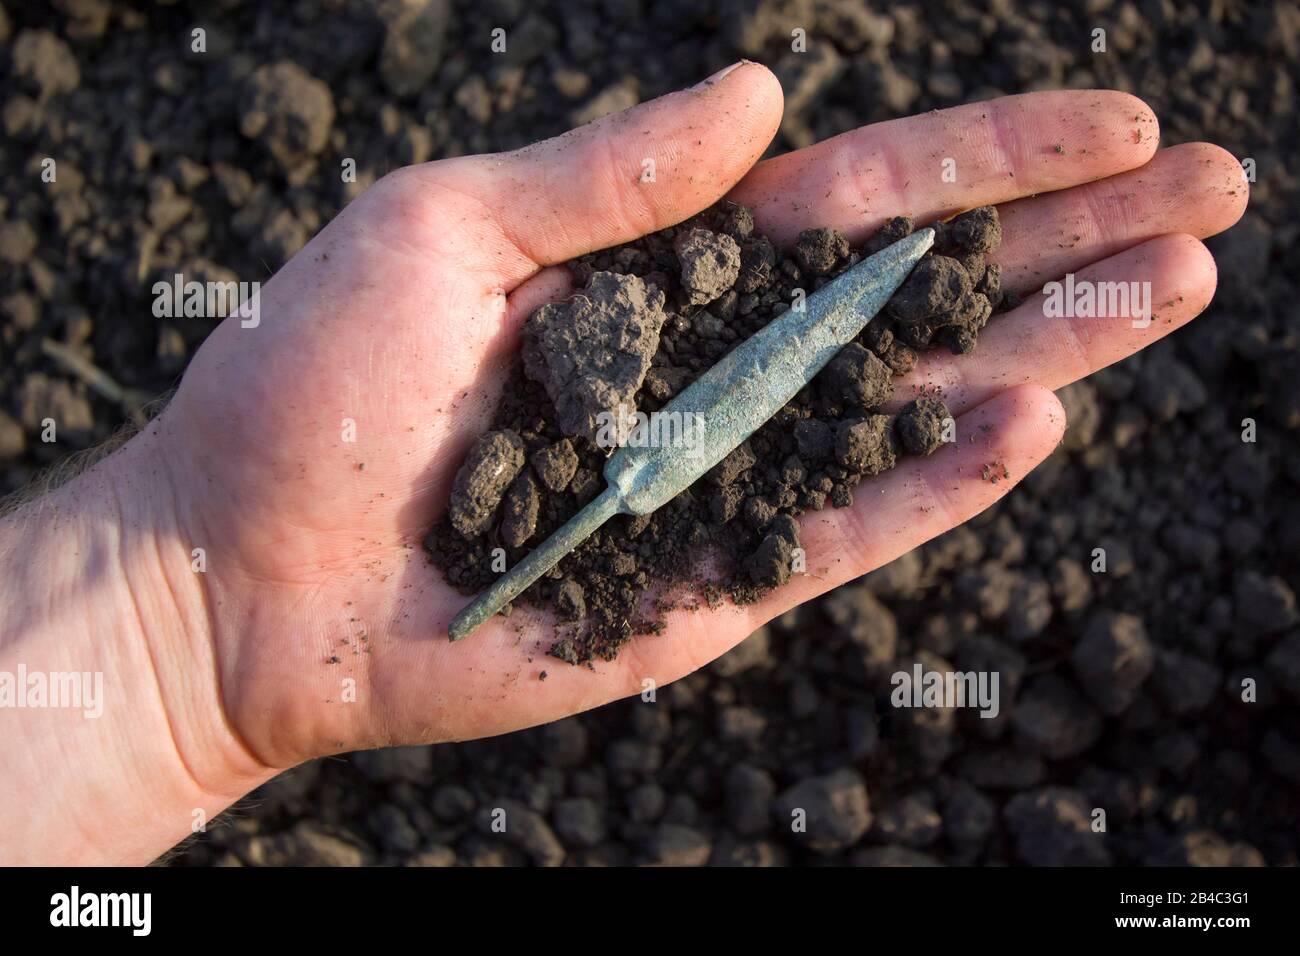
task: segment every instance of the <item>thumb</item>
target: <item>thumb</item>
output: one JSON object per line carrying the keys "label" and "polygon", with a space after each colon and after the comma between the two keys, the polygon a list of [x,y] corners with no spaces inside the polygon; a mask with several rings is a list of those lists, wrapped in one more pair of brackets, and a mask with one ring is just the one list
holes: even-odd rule
{"label": "thumb", "polygon": [[634,239],[686,219],[723,197],[759,159],[779,127],[783,97],[776,77],[763,65],[743,60],[691,88],[666,95],[531,146],[510,153],[456,159],[410,169],[411,177],[428,177],[432,187],[453,185],[491,216],[495,241],[479,242],[480,262],[508,291],[542,267]]}

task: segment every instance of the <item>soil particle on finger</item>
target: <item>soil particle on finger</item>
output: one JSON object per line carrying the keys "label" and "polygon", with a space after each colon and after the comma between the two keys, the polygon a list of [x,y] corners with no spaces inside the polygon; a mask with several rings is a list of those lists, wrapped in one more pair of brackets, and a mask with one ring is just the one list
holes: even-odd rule
{"label": "soil particle on finger", "polygon": [[994,485],[1005,480],[1009,480],[1010,476],[1009,470],[1004,461],[1000,461],[990,462],[983,465],[981,471],[981,479]]}
{"label": "soil particle on finger", "polygon": [[824,228],[806,229],[798,235],[793,251],[795,259],[804,274],[813,277],[830,275],[835,268],[849,253],[849,245],[844,236],[834,229]]}
{"label": "soil particle on finger", "polygon": [[900,443],[905,451],[914,455],[928,456],[941,446],[944,440],[944,432],[952,418],[947,406],[938,399],[923,397],[911,401],[900,410],[895,420],[895,428]]}
{"label": "soil particle on finger", "polygon": [[744,567],[754,585],[760,588],[773,588],[782,586],[789,580],[794,552],[799,546],[798,524],[789,515],[780,515],[769,521],[768,530],[755,553],[745,559]]}
{"label": "soil particle on finger", "polygon": [[991,206],[982,206],[961,214],[948,221],[941,249],[954,249],[970,254],[985,254],[996,251],[1002,243],[1002,233],[1000,219],[995,208]]}

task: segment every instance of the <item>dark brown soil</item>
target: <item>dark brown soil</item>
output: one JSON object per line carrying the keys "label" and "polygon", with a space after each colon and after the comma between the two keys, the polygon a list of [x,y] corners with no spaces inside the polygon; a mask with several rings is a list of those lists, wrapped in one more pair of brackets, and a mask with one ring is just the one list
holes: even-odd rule
{"label": "dark brown soil", "polygon": [[[502,571],[499,548],[513,565],[604,488],[601,472],[611,443],[597,438],[598,420],[619,410],[652,413],[750,335],[862,258],[836,230],[807,229],[787,252],[755,233],[749,209],[726,202],[681,225],[570,264],[580,289],[566,303],[542,305],[526,325],[524,353],[499,403],[491,430],[477,441],[457,475],[450,513],[428,535],[425,548],[456,589],[469,594],[485,589]],[[523,603],[555,611],[560,622],[551,654],[573,664],[612,658],[632,636],[661,630],[666,608],[700,602],[701,561],[721,578],[712,585],[738,603],[750,603],[790,579],[799,545],[797,517],[808,510],[850,506],[858,482],[894,467],[900,450],[926,455],[938,448],[948,411],[936,397],[913,402],[897,420],[875,412],[892,397],[892,378],[916,360],[899,361],[898,338],[921,350],[942,341],[956,352],[969,352],[992,311],[1007,301],[983,255],[996,250],[1002,236],[996,210],[985,206],[936,225],[937,241],[882,312],[790,403],[702,479],[650,516],[617,516],[518,598]],[[873,250],[912,232],[910,220],[895,219],[865,245]],[[520,473],[526,453],[533,467]]]}
{"label": "dark brown soil", "polygon": [[[929,0],[872,6],[857,0],[728,0],[723,7],[694,0],[429,0],[396,6],[368,0],[151,4],[79,0],[5,4],[0,19],[0,471],[4,491],[117,429],[127,414],[43,353],[46,337],[74,349],[140,396],[167,390],[214,325],[209,319],[152,317],[150,284],[178,272],[199,280],[264,280],[377,176],[406,163],[520,147],[616,108],[691,84],[743,56],[772,66],[787,101],[776,154],[875,122],[1031,89],[1114,88],[1140,95],[1160,117],[1162,146],[1210,140],[1258,169],[1244,220],[1209,243],[1219,266],[1219,294],[1202,319],[1137,355],[1059,393],[1070,420],[1064,447],[990,511],[880,570],[770,622],[725,657],[644,701],[637,697],[540,728],[482,741],[376,751],[312,762],[277,778],[185,845],[179,865],[384,864],[430,866],[544,863],[819,864],[1295,864],[1300,861],[1300,441],[1297,210],[1300,206],[1300,30],[1294,0],[1060,3]],[[929,667],[994,668],[1005,675],[997,720],[891,708],[887,676],[920,660]],[[1156,659],[1140,688],[1117,651],[1146,642]],[[536,474],[568,487],[573,466],[563,448]],[[833,432],[795,426],[798,444],[831,455]],[[209,55],[200,61],[183,43],[197,23],[208,27]],[[775,263],[751,246],[741,281],[754,281]],[[499,807],[528,824],[504,838],[489,825]],[[881,357],[897,372],[915,356],[897,337]],[[1094,807],[1107,809],[1105,839],[1083,840]],[[808,840],[789,830],[789,807],[809,809]],[[58,187],[40,182],[41,159],[58,155]],[[509,32],[509,53],[493,54],[486,40],[497,26]],[[807,29],[808,53],[791,52],[791,21]],[[339,182],[342,157],[356,158],[358,182]],[[1242,677],[1259,680],[1258,702],[1241,702]],[[39,440],[44,417],[60,422],[58,443]],[[1060,222],[1058,243],[1077,243],[1078,223]],[[1258,442],[1240,441],[1245,417],[1258,422]],[[643,391],[675,385],[652,368]],[[1108,52],[1089,48],[1095,29],[1107,29]],[[1106,571],[1093,570],[1095,548],[1106,549]]]}

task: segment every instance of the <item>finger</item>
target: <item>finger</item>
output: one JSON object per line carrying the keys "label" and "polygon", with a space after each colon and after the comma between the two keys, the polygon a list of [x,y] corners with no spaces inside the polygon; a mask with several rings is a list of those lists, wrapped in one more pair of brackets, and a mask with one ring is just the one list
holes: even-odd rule
{"label": "finger", "polygon": [[954,356],[939,348],[922,353],[916,368],[896,383],[894,409],[922,388],[939,390],[954,415],[985,401],[994,393],[1013,385],[1031,384],[1050,389],[1060,388],[1130,355],[1189,322],[1211,302],[1218,274],[1212,255],[1198,239],[1184,234],[1155,238],[1080,271],[1074,278],[1076,291],[1103,283],[1150,283],[1149,303],[1153,313],[1148,324],[1135,304],[1143,298],[1141,286],[1129,289],[1130,308],[1117,309],[1109,316],[1053,316],[1047,307],[1049,296],[1039,293],[1011,312],[992,318],[971,355]]}
{"label": "finger", "polygon": [[640,692],[646,679],[662,684],[689,673],[721,655],[763,623],[794,606],[883,565],[936,536],[970,519],[1002,497],[1057,446],[1064,431],[1065,415],[1057,398],[1048,390],[1031,386],[1008,390],[956,419],[956,442],[925,458],[905,457],[894,470],[857,486],[853,507],[806,513],[800,520],[800,537],[808,569],[755,605],[740,608],[729,604],[709,613],[680,611],[669,614],[666,636],[641,638],[631,642],[614,663],[598,667],[621,695]]}
{"label": "finger", "polygon": [[745,61],[688,90],[674,92],[550,139],[506,154],[426,164],[409,171],[414,181],[425,180],[432,189],[452,189],[473,201],[472,215],[488,218],[495,234],[484,235],[481,256],[509,289],[542,266],[559,263],[590,251],[613,246],[680,222],[721,198],[762,155],[780,123],[782,99],[779,81],[761,64]]}
{"label": "finger", "polygon": [[807,226],[834,226],[856,243],[866,238],[892,216],[907,215],[922,223],[979,205],[1000,203],[1032,194],[1062,189],[1138,167],[1151,159],[1159,139],[1158,121],[1145,103],[1129,94],[1105,90],[1041,92],[1003,98],[871,125],[760,164],[733,191],[732,198],[753,208],[758,227],[777,241],[789,242]]}
{"label": "finger", "polygon": [[1023,292],[1155,236],[1181,232],[1203,239],[1229,228],[1243,215],[1249,196],[1249,185],[1241,164],[1227,151],[1208,143],[1190,143],[1162,150],[1144,167],[1071,189],[1007,203],[999,209],[1003,230],[1003,244],[991,258],[1001,266],[1003,286]]}
{"label": "finger", "polygon": [[546,267],[522,283],[511,292],[507,300],[507,327],[512,328],[520,326],[537,308],[546,303],[560,301],[572,292],[573,286],[570,270],[561,266]]}

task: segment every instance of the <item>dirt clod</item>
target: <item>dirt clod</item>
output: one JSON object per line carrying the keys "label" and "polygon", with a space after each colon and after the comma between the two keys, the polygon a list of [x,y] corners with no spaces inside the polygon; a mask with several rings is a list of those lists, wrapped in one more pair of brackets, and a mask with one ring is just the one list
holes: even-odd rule
{"label": "dirt clod", "polygon": [[572,442],[567,438],[546,446],[533,453],[529,462],[547,490],[557,493],[563,492],[570,484],[578,467],[579,459],[573,449]]}
{"label": "dirt clod", "polygon": [[240,117],[240,130],[244,136],[261,141],[286,172],[292,172],[300,163],[320,152],[325,146],[336,113],[330,88],[290,60],[260,67],[250,77],[245,106]]}
{"label": "dirt clod", "polygon": [[927,347],[936,330],[949,324],[953,314],[959,311],[971,291],[970,276],[957,260],[945,256],[935,255],[922,260],[903,284],[890,303],[890,310],[898,322],[897,332],[906,344],[919,348]]}
{"label": "dirt clod", "polygon": [[507,430],[487,434],[478,439],[454,479],[449,515],[451,523],[459,533],[468,538],[477,537],[485,532],[492,523],[503,494],[524,465],[524,444],[516,433]]}
{"label": "dirt clod", "polygon": [[561,583],[556,592],[556,607],[562,619],[575,620],[582,618],[586,612],[584,592],[580,584],[572,579],[566,579]]}
{"label": "dirt clod", "polygon": [[996,251],[1001,244],[1002,236],[1000,220],[994,207],[984,206],[976,208],[957,216],[950,220],[946,231],[947,247],[961,250],[965,252],[983,254]]}
{"label": "dirt clod", "polygon": [[787,827],[790,821],[798,819],[803,825],[803,840],[810,849],[826,854],[853,844],[869,829],[873,820],[865,782],[855,771],[845,768],[822,777],[806,778],[778,796],[774,803],[775,816]]}
{"label": "dirt clod", "polygon": [[538,483],[531,473],[525,470],[514,480],[505,496],[501,526],[501,539],[509,548],[519,548],[532,537],[536,527],[539,509],[539,494]]}
{"label": "dirt clod", "polygon": [[945,430],[951,418],[948,408],[941,400],[927,397],[912,400],[900,410],[895,421],[895,429],[900,443],[908,453],[923,456],[931,454],[943,443]]}
{"label": "dirt clod", "polygon": [[857,342],[851,342],[836,355],[816,379],[827,401],[839,407],[865,412],[886,402],[892,394],[892,371],[881,359]]}
{"label": "dirt clod", "polygon": [[835,267],[849,254],[849,245],[844,236],[834,229],[824,228],[806,229],[800,233],[794,247],[794,257],[802,272],[809,276],[825,276],[831,274]]}
{"label": "dirt clod", "polygon": [[692,304],[704,304],[712,302],[735,283],[741,267],[740,248],[731,236],[699,228],[694,228],[678,237],[675,248],[681,269],[681,282]]}
{"label": "dirt clod", "polygon": [[659,334],[665,318],[663,292],[634,276],[599,272],[592,274],[582,292],[563,304],[546,304],[536,311],[525,327],[524,360],[531,376],[543,385],[554,404],[560,428],[566,435],[597,440],[602,426],[610,427],[613,442],[622,444],[631,428],[626,422],[637,408],[633,398],[643,381],[659,342]]}
{"label": "dirt clod", "polygon": [[760,588],[772,588],[784,585],[790,578],[794,550],[799,547],[798,523],[788,515],[777,515],[767,523],[767,532],[755,553],[745,560],[745,569],[753,583]]}
{"label": "dirt clod", "polygon": [[864,419],[854,419],[841,422],[836,431],[836,460],[845,468],[862,475],[876,475],[894,466],[896,459],[896,450],[889,417],[882,415],[872,415]]}

